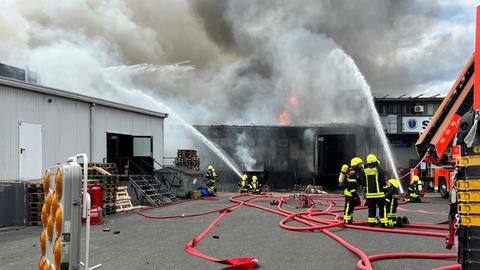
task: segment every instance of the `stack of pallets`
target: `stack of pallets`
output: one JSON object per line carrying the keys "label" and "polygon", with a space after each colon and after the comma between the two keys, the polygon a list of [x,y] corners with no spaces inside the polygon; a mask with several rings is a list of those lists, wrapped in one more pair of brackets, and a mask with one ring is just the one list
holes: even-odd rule
{"label": "stack of pallets", "polygon": [[189,149],[183,150],[179,149],[177,152],[177,156],[175,160],[174,164],[179,167],[184,167],[189,168],[193,170],[198,171],[200,170],[200,160],[198,156],[197,157],[197,152],[198,151]]}
{"label": "stack of pallets", "polygon": [[119,181],[118,176],[114,175],[105,175],[101,176],[95,175],[91,175],[93,176],[89,176],[88,185],[89,187],[93,186],[94,182],[97,182],[102,191],[102,207],[104,215],[110,215],[116,213],[116,194],[118,186]]}
{"label": "stack of pallets", "polygon": [[130,199],[131,199],[128,193],[127,188],[128,190],[127,186],[119,186],[116,195],[116,211],[119,212],[131,210],[133,209],[133,207]]}
{"label": "stack of pallets", "polygon": [[118,173],[117,167],[115,163],[89,163],[88,166],[88,174],[91,175],[117,175]]}
{"label": "stack of pallets", "polygon": [[27,197],[28,219],[28,225],[40,226],[42,225],[41,220],[41,211],[42,207],[45,197],[45,193],[43,187],[43,182],[40,180],[32,180],[27,183]]}

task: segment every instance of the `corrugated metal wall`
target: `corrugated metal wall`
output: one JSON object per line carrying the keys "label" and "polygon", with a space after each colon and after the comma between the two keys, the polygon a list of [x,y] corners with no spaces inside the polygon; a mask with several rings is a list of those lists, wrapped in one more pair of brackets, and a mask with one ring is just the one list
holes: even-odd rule
{"label": "corrugated metal wall", "polygon": [[[87,103],[26,90],[0,85],[0,180],[18,180],[18,122],[25,122],[42,124],[43,168],[62,161],[76,153],[86,153],[90,155],[90,104]],[[153,136],[154,158],[162,164],[164,149],[164,137],[163,123],[164,119],[133,112],[97,105],[94,110],[94,130],[93,155],[89,158],[94,162],[102,162],[106,154],[106,133],[110,132],[135,135]],[[63,126],[58,128],[59,123]]]}
{"label": "corrugated metal wall", "polygon": [[[61,161],[75,153],[88,151],[89,147],[89,104],[74,101],[67,99],[50,96],[39,93],[17,89],[0,85],[0,162],[1,167],[0,174],[0,180],[16,180],[18,177],[18,123],[22,122],[37,123],[42,125],[43,168]],[[57,128],[60,123],[63,128]],[[75,138],[73,141],[69,138]]]}

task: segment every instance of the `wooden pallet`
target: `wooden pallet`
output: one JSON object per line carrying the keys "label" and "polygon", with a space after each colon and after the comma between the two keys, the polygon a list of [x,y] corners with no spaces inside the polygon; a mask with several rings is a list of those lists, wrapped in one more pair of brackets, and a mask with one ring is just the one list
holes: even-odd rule
{"label": "wooden pallet", "polygon": [[26,183],[27,191],[27,224],[34,226],[38,226],[42,225],[41,222],[41,211],[45,198],[45,193],[43,187],[43,180],[32,180]]}
{"label": "wooden pallet", "polygon": [[133,208],[131,201],[131,197],[129,195],[127,189],[129,189],[125,186],[119,186],[116,195],[116,208],[117,212],[132,210]]}

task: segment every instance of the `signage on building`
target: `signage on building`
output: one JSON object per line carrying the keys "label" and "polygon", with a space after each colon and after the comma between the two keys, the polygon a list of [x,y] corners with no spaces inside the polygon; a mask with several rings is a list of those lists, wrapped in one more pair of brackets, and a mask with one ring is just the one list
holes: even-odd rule
{"label": "signage on building", "polygon": [[418,133],[423,131],[427,126],[431,118],[432,117],[402,117],[402,129],[403,133]]}

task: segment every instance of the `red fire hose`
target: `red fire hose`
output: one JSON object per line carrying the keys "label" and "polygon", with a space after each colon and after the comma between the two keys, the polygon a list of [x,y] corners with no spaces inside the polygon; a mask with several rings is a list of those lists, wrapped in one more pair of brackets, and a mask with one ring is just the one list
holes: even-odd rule
{"label": "red fire hose", "polygon": [[[293,231],[311,231],[318,230],[335,240],[361,258],[356,265],[358,269],[365,270],[373,270],[372,262],[381,260],[409,258],[424,259],[448,259],[457,258],[457,255],[452,253],[439,254],[419,253],[399,253],[367,255],[362,251],[339,236],[329,231],[328,228],[338,227],[387,233],[392,233],[434,237],[447,237],[446,233],[426,231],[393,229],[375,228],[365,226],[367,222],[355,222],[351,225],[344,225],[342,218],[336,213],[344,211],[341,209],[331,210],[342,206],[337,206],[335,201],[340,201],[343,196],[337,195],[307,195],[314,203],[306,212],[290,212],[282,207],[283,203],[286,202],[288,197],[282,197],[277,206],[277,210],[252,203],[255,201],[274,197],[271,195],[258,195],[254,196],[246,194],[239,194],[227,198],[234,204],[230,206],[204,212],[184,215],[158,216],[145,213],[145,212],[159,207],[152,207],[143,209],[136,213],[146,218],[159,219],[179,218],[200,216],[215,213],[221,214],[212,222],[208,226],[203,232],[185,245],[185,251],[190,254],[211,261],[229,265],[222,270],[247,270],[255,268],[258,262],[256,258],[252,257],[220,259],[207,255],[195,249],[195,245],[201,241],[216,225],[218,222],[231,212],[243,206],[252,207],[284,217],[279,223],[280,228]],[[412,228],[448,231],[448,227],[430,224],[406,224],[405,227]],[[437,270],[460,269],[459,264],[436,268]],[[287,224],[294,220],[306,226],[292,226]],[[315,205],[324,206],[329,206],[324,210],[313,210]],[[356,210],[366,209],[366,207],[359,206]],[[244,200],[239,200],[243,197],[248,197]],[[330,220],[324,217],[332,217]]]}

